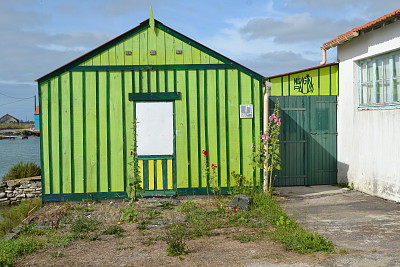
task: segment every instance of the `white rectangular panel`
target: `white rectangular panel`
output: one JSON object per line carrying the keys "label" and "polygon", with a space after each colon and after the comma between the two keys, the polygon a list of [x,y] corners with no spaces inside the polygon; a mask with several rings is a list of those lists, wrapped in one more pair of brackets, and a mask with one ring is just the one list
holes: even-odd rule
{"label": "white rectangular panel", "polygon": [[137,132],[137,149],[138,155],[170,155],[174,154],[173,139],[174,141],[173,128],[173,102],[140,102],[136,104]]}

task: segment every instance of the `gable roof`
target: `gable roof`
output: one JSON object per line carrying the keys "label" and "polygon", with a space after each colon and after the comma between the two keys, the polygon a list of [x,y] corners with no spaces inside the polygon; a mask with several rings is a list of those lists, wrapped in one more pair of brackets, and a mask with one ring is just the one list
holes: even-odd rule
{"label": "gable roof", "polygon": [[[39,84],[40,83],[44,82],[64,72],[68,71],[96,55],[104,51],[129,37],[141,31],[150,27],[150,18],[141,23],[136,27],[122,34],[100,46],[94,49],[72,61],[60,67],[41,77],[36,80]],[[155,27],[168,33],[186,43],[198,49],[203,52],[208,54],[214,57],[228,65],[241,71],[247,74],[256,79],[260,80],[264,80],[263,76],[244,66],[234,61],[211,49],[188,37],[166,26],[157,20],[154,20],[155,24]]]}
{"label": "gable roof", "polygon": [[7,114],[5,115],[0,118],[0,122],[4,121],[8,118],[9,119],[15,119],[18,123],[19,121],[20,120],[14,117],[9,114]]}
{"label": "gable roof", "polygon": [[347,41],[359,35],[361,31],[367,32],[372,30],[377,29],[383,26],[394,22],[400,19],[400,9],[397,10],[365,24],[359,27],[353,29],[329,41],[324,43],[321,47],[327,50],[328,49],[334,47]]}
{"label": "gable roof", "polygon": [[334,62],[332,63],[326,64],[308,68],[299,70],[286,73],[275,75],[267,77],[266,76],[267,81],[269,79],[280,77],[283,76],[290,75],[302,72],[309,71],[322,68],[331,66],[340,64],[336,62]]}

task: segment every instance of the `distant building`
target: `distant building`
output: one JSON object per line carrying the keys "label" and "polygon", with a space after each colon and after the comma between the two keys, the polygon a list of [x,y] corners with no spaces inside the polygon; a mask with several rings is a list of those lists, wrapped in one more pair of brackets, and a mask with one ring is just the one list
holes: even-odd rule
{"label": "distant building", "polygon": [[8,114],[4,115],[4,116],[0,118],[0,123],[19,123],[20,121],[20,120]]}
{"label": "distant building", "polygon": [[36,130],[40,130],[40,110],[39,106],[37,106],[34,113],[34,129]]}

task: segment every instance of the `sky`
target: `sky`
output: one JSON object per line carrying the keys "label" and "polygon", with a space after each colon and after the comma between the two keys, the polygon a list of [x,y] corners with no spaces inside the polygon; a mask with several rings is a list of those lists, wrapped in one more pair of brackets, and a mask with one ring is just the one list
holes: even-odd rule
{"label": "sky", "polygon": [[[170,0],[37,0],[0,0],[0,117],[8,113],[22,120],[33,120],[34,104],[34,96],[38,94],[35,80],[121,34],[137,26],[143,21],[149,18],[149,7],[152,6],[154,17],[165,25],[189,37],[247,67],[265,76],[270,76],[317,66],[321,60],[321,44],[339,35],[395,10],[400,6],[396,0],[279,0],[200,0],[192,1]],[[328,52],[328,62],[336,62],[336,50],[331,48]]]}

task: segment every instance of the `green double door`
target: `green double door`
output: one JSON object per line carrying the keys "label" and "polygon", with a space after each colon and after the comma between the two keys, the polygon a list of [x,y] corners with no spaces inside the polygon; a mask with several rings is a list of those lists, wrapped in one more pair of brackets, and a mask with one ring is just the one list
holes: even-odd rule
{"label": "green double door", "polygon": [[337,180],[337,100],[336,96],[281,96],[279,97],[270,97],[269,104],[271,114],[276,103],[280,105],[282,122],[280,139],[281,147],[281,162],[282,170],[276,172],[276,176],[274,182],[274,186],[316,185],[329,184],[335,184]]}

